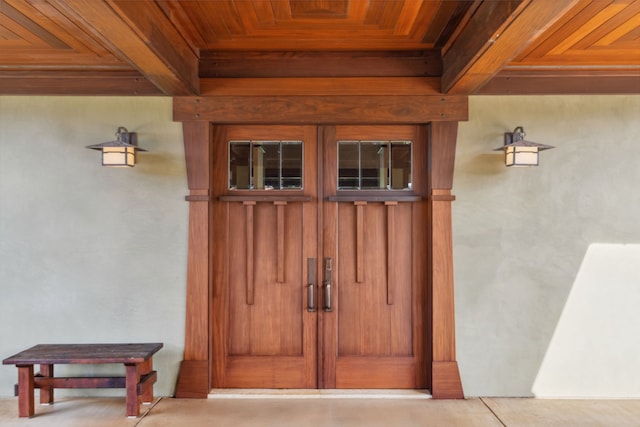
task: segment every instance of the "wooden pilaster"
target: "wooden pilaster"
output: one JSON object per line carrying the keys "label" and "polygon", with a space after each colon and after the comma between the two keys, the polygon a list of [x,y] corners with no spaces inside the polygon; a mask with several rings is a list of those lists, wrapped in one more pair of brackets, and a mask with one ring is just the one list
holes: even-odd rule
{"label": "wooden pilaster", "polygon": [[209,240],[210,179],[211,143],[211,126],[208,121],[201,122],[184,122],[183,127],[188,183],[190,192],[186,199],[189,203],[189,225],[187,283],[187,300],[184,359],[181,364],[176,391],[176,398],[205,398],[209,391],[209,344],[210,340],[209,319],[210,286],[209,273]]}
{"label": "wooden pilaster", "polygon": [[430,255],[429,290],[430,288],[429,308],[431,327],[432,362],[431,369],[431,392],[434,399],[456,399],[464,397],[456,358],[455,337],[453,259],[451,204],[455,198],[451,193],[453,176],[458,122],[432,122],[429,126],[429,167]]}

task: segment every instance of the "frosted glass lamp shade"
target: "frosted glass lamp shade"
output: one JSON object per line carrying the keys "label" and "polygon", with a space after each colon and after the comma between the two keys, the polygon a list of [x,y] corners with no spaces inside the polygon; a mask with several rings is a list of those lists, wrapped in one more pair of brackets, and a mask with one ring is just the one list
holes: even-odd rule
{"label": "frosted glass lamp shade", "polygon": [[518,166],[539,166],[539,152],[545,150],[555,148],[552,146],[524,140],[525,133],[523,128],[519,126],[512,132],[508,132],[504,134],[504,145],[493,151],[504,151],[505,164],[507,167]]}
{"label": "frosted glass lamp shade", "polygon": [[137,146],[137,134],[134,132],[129,132],[123,127],[119,127],[116,133],[117,140],[87,146],[87,148],[102,151],[102,165],[112,167],[131,167],[135,166],[137,151],[147,151]]}

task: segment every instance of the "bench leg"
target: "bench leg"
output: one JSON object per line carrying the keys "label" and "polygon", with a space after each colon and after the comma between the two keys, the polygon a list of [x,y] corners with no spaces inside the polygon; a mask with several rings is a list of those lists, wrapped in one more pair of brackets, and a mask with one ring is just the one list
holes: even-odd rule
{"label": "bench leg", "polygon": [[[40,404],[54,404],[54,387],[40,387]],[[50,364],[40,364],[40,374],[45,378],[49,378],[53,377],[54,373],[54,365]]]}
{"label": "bench leg", "polygon": [[[143,390],[141,398],[143,403],[151,403],[153,400],[153,383],[147,387],[143,387]],[[153,369],[152,357],[148,359],[140,365],[140,375],[143,376],[149,374]]]}
{"label": "bench leg", "polygon": [[19,417],[30,417],[34,415],[34,369],[33,365],[17,365],[18,371],[18,395]]}
{"label": "bench leg", "polygon": [[140,399],[138,392],[138,384],[140,380],[140,368],[139,364],[125,364],[126,368],[126,406],[127,416],[132,417],[139,417]]}

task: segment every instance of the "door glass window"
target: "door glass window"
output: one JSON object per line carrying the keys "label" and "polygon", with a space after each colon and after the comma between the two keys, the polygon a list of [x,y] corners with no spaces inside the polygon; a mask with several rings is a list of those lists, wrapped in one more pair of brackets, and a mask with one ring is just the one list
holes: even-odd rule
{"label": "door glass window", "polygon": [[338,190],[408,190],[412,188],[412,148],[411,141],[338,141]]}
{"label": "door glass window", "polygon": [[295,190],[303,188],[302,176],[303,152],[303,141],[229,141],[229,188],[233,190]]}

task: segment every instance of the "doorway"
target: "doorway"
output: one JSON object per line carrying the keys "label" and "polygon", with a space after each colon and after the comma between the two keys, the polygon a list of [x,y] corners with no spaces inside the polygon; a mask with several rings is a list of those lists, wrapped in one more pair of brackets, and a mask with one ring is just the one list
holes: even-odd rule
{"label": "doorway", "polygon": [[422,140],[417,126],[234,126],[222,126],[215,136],[212,170],[212,205],[210,216],[212,297],[211,302],[211,388],[426,388],[428,376],[427,297],[427,195],[427,141]]}

